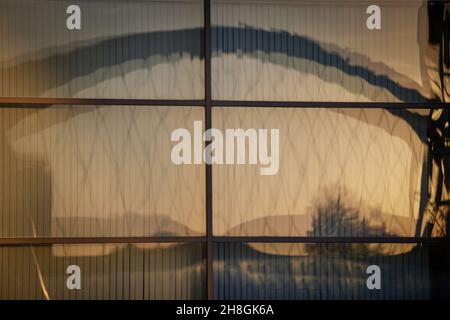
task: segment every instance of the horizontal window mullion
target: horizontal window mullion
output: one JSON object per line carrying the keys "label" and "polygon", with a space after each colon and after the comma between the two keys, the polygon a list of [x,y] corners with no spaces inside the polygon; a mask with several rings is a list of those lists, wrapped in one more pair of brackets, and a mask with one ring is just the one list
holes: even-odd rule
{"label": "horizontal window mullion", "polygon": [[[215,243],[235,242],[244,243],[406,243],[429,244],[450,244],[450,238],[432,238],[410,237],[317,237],[263,236],[213,236],[212,241]],[[103,244],[126,243],[207,243],[207,236],[164,236],[162,237],[58,237],[22,238],[0,238],[0,245],[40,245],[63,244]]]}
{"label": "horizontal window mullion", "polygon": [[3,107],[23,106],[28,108],[32,106],[41,107],[46,107],[49,105],[120,105],[147,106],[204,106],[206,101],[202,100],[156,99],[99,99],[77,98],[30,98],[0,97],[0,108]]}
{"label": "horizontal window mullion", "polygon": [[443,244],[450,243],[450,238],[436,238],[414,237],[329,237],[325,236],[319,237],[301,237],[277,236],[273,237],[269,236],[226,236],[217,236],[213,238],[213,242],[234,242],[257,243],[430,243]]}
{"label": "horizontal window mullion", "polygon": [[273,107],[296,108],[359,108],[394,108],[423,109],[446,108],[450,107],[449,103],[431,101],[427,102],[349,102],[329,102],[307,101],[267,101],[223,100],[212,100],[212,107],[267,107],[271,108]]}
{"label": "horizontal window mullion", "polygon": [[[406,108],[411,109],[415,108],[419,109],[426,108],[446,108],[450,107],[450,103],[437,102],[433,101],[427,102],[395,102],[391,103],[387,102],[338,102],[294,101],[252,101],[230,100],[211,100],[212,107],[270,107],[305,108]],[[39,107],[46,107],[49,105],[135,105],[150,106],[206,106],[206,100],[164,99],[100,99],[78,98],[31,98],[9,97],[0,97],[0,107],[19,107],[23,106],[30,107],[34,106]]]}
{"label": "horizontal window mullion", "polygon": [[63,244],[98,244],[131,243],[180,243],[205,242],[207,238],[200,236],[170,236],[164,237],[161,237],[56,237],[22,238],[0,238],[0,245],[40,245]]}

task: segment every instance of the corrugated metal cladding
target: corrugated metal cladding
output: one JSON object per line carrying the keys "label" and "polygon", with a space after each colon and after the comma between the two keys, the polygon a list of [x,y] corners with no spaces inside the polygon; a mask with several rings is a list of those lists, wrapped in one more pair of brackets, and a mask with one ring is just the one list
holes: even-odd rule
{"label": "corrugated metal cladding", "polygon": [[[424,299],[450,297],[450,253],[447,245],[389,243],[395,237],[424,237],[434,203],[429,195],[439,178],[430,174],[446,168],[446,162],[430,152],[429,133],[448,121],[449,112],[409,109],[411,103],[449,100],[447,87],[449,79],[448,33],[442,24],[442,10],[426,1],[377,0],[382,10],[380,31],[366,28],[368,1],[341,0],[303,1],[211,0],[211,71],[205,61],[203,0],[116,1],[78,0],[82,15],[81,30],[71,31],[66,28],[67,8],[74,1],[32,0],[0,0],[0,99],[12,104],[0,104],[0,299],[199,299],[207,297],[208,262],[213,262],[214,297],[221,299]],[[224,130],[230,128],[279,129],[279,171],[274,176],[262,176],[258,165],[212,165],[212,184],[207,183],[205,164],[178,166],[171,161],[171,132],[184,127],[192,133],[194,120],[205,121],[205,89],[212,88],[212,126]],[[214,260],[208,260],[205,249],[210,230],[213,236],[235,237],[258,236],[358,238],[351,243],[241,243],[214,239]],[[86,101],[86,105],[17,105],[24,98],[65,98],[130,99],[130,105],[96,105],[102,101]],[[32,237],[90,238],[93,244],[13,243]],[[196,237],[194,242],[150,244],[125,237],[166,237]],[[69,290],[66,281],[70,264],[81,267],[81,290]],[[381,267],[381,290],[369,290],[366,284],[370,264]],[[140,106],[132,99],[169,99],[171,106]],[[206,228],[208,196],[212,202],[213,231]],[[317,102],[317,108],[292,108],[289,102]],[[449,224],[431,230],[432,237],[446,236]],[[100,237],[123,238],[123,243],[96,243]],[[276,106],[255,107],[258,101],[279,101]],[[365,102],[383,102],[378,108],[362,108]],[[357,243],[380,236],[386,243]],[[342,108],[339,102],[362,103],[354,108]],[[443,215],[434,217],[436,226],[448,218]],[[233,101],[234,108],[226,108],[223,100]],[[391,102],[402,102],[404,107],[394,107]]]}

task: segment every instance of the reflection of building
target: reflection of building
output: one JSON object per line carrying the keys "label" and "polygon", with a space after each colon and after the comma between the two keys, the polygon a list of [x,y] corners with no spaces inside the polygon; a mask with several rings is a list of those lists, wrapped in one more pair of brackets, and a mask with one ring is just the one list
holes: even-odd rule
{"label": "reflection of building", "polygon": [[[428,114],[431,101],[447,101],[448,45],[446,6],[439,9],[440,14],[424,1],[389,1],[382,4],[383,29],[371,32],[365,28],[365,6],[351,1],[313,3],[309,1],[265,2],[232,0],[211,2],[211,26],[203,33],[204,6],[201,1],[81,1],[86,14],[81,32],[66,31],[61,13],[68,2],[0,0],[0,36],[5,44],[0,50],[0,158],[0,228],[1,298],[197,298],[215,295],[222,298],[424,298],[449,296],[448,290],[440,291],[450,280],[447,245],[437,244],[446,234],[432,234],[440,239],[423,239],[424,213],[430,198],[427,194],[436,179],[428,179],[430,126]],[[170,132],[209,115],[213,128],[280,128],[280,173],[266,178],[253,166],[177,166],[170,162]],[[86,273],[82,292],[68,292],[64,286],[66,264],[79,264]],[[365,265],[379,264],[383,272],[383,291],[367,292]],[[284,244],[274,243],[274,237],[283,237]],[[314,245],[314,240],[332,242]],[[13,22],[25,21],[19,28]]]}

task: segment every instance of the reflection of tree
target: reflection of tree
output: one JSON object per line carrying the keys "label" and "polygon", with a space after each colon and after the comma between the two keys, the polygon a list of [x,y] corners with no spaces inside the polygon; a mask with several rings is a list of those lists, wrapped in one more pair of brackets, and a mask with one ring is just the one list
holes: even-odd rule
{"label": "reflection of tree", "polygon": [[446,236],[447,232],[447,217],[449,209],[450,189],[449,161],[450,159],[450,133],[449,110],[445,109],[431,109],[428,125],[429,166],[428,167],[428,199],[422,226],[422,235],[427,236],[438,236],[436,237]]}
{"label": "reflection of tree", "polygon": [[[352,201],[348,199],[347,192],[338,191],[333,193],[329,192],[325,192],[324,200],[317,200],[314,206],[314,213],[311,230],[306,235],[314,237],[352,237],[356,236],[367,237],[371,237],[375,236],[382,237],[387,236],[385,223],[378,227],[370,226],[368,220],[364,217],[361,218],[359,209],[351,205]],[[369,252],[369,244],[363,243],[346,243],[336,244],[332,243],[325,246],[316,244],[310,244],[306,246],[309,253],[319,253],[324,254],[331,253],[339,255],[345,251],[358,255],[359,254],[364,255]],[[345,199],[342,194],[346,195]]]}
{"label": "reflection of tree", "polygon": [[[449,172],[450,154],[450,123],[449,119],[450,115],[448,108],[430,110],[428,119],[427,128],[428,147],[429,151],[428,162],[428,190],[427,205],[424,211],[424,215],[421,227],[421,236],[427,236],[440,237],[448,235],[448,217],[450,198],[450,176]],[[447,82],[449,78],[448,68],[450,63],[449,42],[448,30],[450,21],[450,5],[443,2],[428,1],[429,29],[428,42],[428,46],[425,52],[425,61],[428,67],[426,70],[427,79],[432,89],[436,101],[447,102],[449,94],[447,86]]]}

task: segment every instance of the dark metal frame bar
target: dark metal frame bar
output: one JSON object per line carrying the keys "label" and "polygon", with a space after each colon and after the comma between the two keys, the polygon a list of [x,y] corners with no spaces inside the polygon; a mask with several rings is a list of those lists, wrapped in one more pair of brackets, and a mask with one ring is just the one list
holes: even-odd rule
{"label": "dark metal frame bar", "polygon": [[[210,300],[214,299],[214,281],[213,270],[214,252],[213,233],[212,192],[212,166],[209,164],[205,164],[206,172],[206,241],[206,268],[207,298]],[[211,0],[204,0],[203,4],[204,8],[204,39],[205,73],[204,77],[205,81],[204,85],[205,91],[205,130],[212,128],[212,104],[211,81]]]}
{"label": "dark metal frame bar", "polygon": [[327,101],[323,102],[315,101],[244,101],[213,100],[213,107],[254,107],[263,108],[267,107],[269,108],[273,107],[292,108],[363,108],[367,109],[374,108],[397,108],[420,109],[432,109],[450,107],[450,103],[445,103],[432,101],[428,102],[349,102],[339,102]]}
{"label": "dark metal frame bar", "polygon": [[10,97],[0,97],[0,108],[5,106],[3,105],[13,104],[11,107],[18,106],[44,108],[50,105],[103,105],[107,106],[110,105],[157,106],[204,106],[205,104],[204,100],[188,100],[166,99],[107,99],[76,98],[32,98],[22,97],[18,98]]}
{"label": "dark metal frame bar", "polygon": [[39,245],[62,244],[102,244],[125,243],[189,243],[193,242],[197,243],[201,243],[205,242],[205,238],[202,236],[187,236],[185,237],[181,236],[173,237],[169,236],[165,237],[156,237],[150,236],[152,237],[36,237],[32,238],[28,237],[18,238],[0,238],[0,246],[19,245]]}
{"label": "dark metal frame bar", "polygon": [[283,236],[185,236],[179,236],[155,237],[151,236],[149,237],[38,237],[32,238],[28,237],[14,238],[0,238],[0,246],[40,245],[63,244],[104,244],[127,243],[205,243],[208,245],[219,243],[231,243],[235,242],[244,243],[393,243],[444,244],[450,244],[450,238],[408,237],[311,237]]}
{"label": "dark metal frame bar", "polygon": [[[304,101],[251,101],[213,100],[211,90],[211,0],[203,0],[204,22],[203,42],[204,68],[204,78],[205,98],[200,100],[146,99],[112,99],[66,98],[0,97],[0,108],[45,108],[51,105],[57,107],[61,105],[85,105],[108,106],[115,105],[196,107],[205,107],[205,130],[212,127],[212,108],[217,107],[256,107],[260,108],[271,107],[296,108],[402,108],[417,109],[450,108],[450,103],[444,103],[436,101],[416,102],[334,102]],[[450,238],[392,237],[318,237],[262,236],[213,236],[212,188],[212,166],[206,163],[206,236],[135,237],[70,237],[0,238],[0,246],[11,246],[65,244],[96,244],[119,243],[202,243],[206,245],[206,269],[207,299],[214,299],[214,277],[213,273],[214,243],[358,243],[406,243],[429,244],[450,244]]]}
{"label": "dark metal frame bar", "polygon": [[[423,102],[351,102],[327,101],[323,102],[317,101],[284,101],[226,100],[213,100],[211,97],[211,76],[205,77],[205,81],[209,81],[209,85],[205,85],[205,100],[151,99],[102,99],[80,98],[28,98],[0,97],[0,108],[18,108],[22,107],[27,108],[45,108],[51,105],[57,106],[62,105],[97,105],[101,106],[122,105],[145,106],[163,106],[192,107],[199,106],[207,108],[224,107],[228,108],[241,107],[253,107],[264,108],[268,107],[297,108],[397,108],[420,109],[450,108],[450,103],[439,102],[435,101]],[[211,71],[211,55],[205,55],[205,71]],[[206,62],[208,57],[209,63]]]}
{"label": "dark metal frame bar", "polygon": [[241,242],[246,243],[412,243],[435,244],[450,243],[450,238],[440,238],[418,237],[316,237],[279,236],[213,236],[213,241],[217,243]]}

